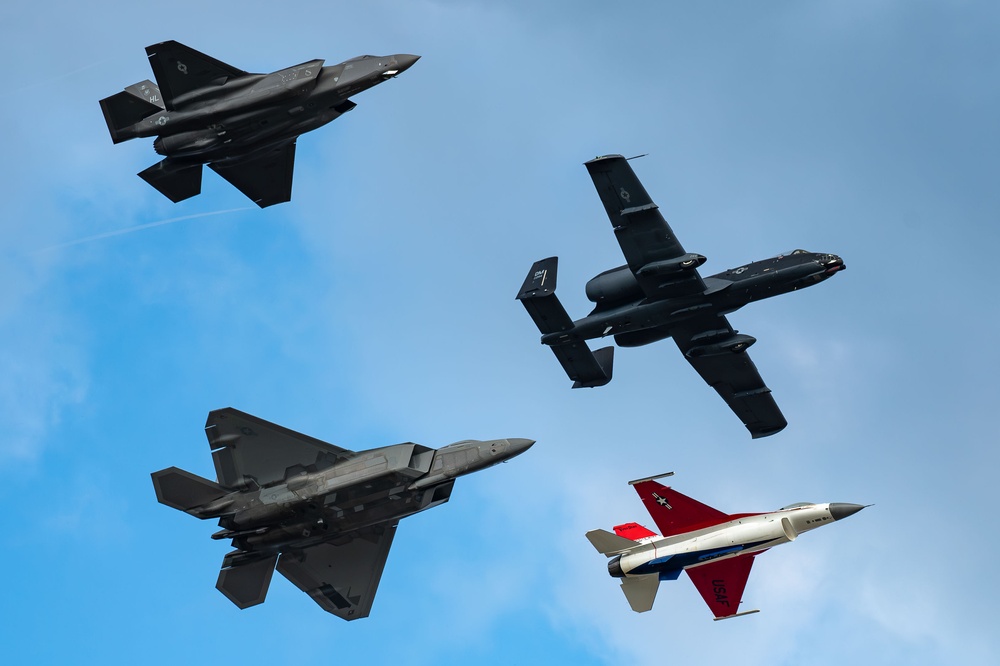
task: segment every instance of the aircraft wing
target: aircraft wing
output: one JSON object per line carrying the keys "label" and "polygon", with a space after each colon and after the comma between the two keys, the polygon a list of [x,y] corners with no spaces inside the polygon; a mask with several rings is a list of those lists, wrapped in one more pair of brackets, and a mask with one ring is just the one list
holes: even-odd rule
{"label": "aircraft wing", "polygon": [[[656,300],[703,293],[706,288],[696,268],[705,259],[697,255],[688,255],[637,177],[626,159],[618,154],[594,159],[585,164],[604,206],[628,265],[648,298]],[[697,256],[699,260],[684,258]]]}
{"label": "aircraft wing", "polygon": [[297,551],[286,551],[281,554],[277,567],[278,572],[311,597],[325,610],[346,620],[351,620],[368,617],[396,529],[394,525],[378,525],[361,530],[355,537],[343,544],[323,543]]}
{"label": "aircraft wing", "polygon": [[[755,439],[777,433],[788,425],[786,421],[753,362],[745,350],[754,340],[745,335],[741,340],[724,316],[707,316],[692,319],[683,326],[671,329],[671,335],[687,360],[707,383],[714,388],[744,424]],[[725,345],[737,345],[727,349]]]}
{"label": "aircraft wing", "polygon": [[686,496],[671,488],[651,480],[641,480],[636,482],[631,482],[640,498],[664,537],[672,536],[725,522],[730,519],[729,515]]}
{"label": "aircraft wing", "polygon": [[716,561],[686,569],[689,576],[703,598],[718,620],[737,615],[753,562],[754,555],[750,554]]}
{"label": "aircraft wing", "polygon": [[233,158],[207,165],[262,208],[272,205],[289,201],[291,197],[295,152],[295,138],[245,157]]}
{"label": "aircraft wing", "polygon": [[177,42],[171,40],[146,47],[147,55],[166,110],[174,110],[173,101],[178,97],[197,89],[210,86],[222,86],[228,79],[249,75],[245,71],[238,69]]}
{"label": "aircraft wing", "polygon": [[218,481],[223,487],[232,488],[242,486],[251,478],[261,485],[285,479],[286,469],[295,466],[324,468],[340,459],[352,457],[353,452],[324,442],[231,408],[210,411],[206,425],[206,434],[213,452]]}

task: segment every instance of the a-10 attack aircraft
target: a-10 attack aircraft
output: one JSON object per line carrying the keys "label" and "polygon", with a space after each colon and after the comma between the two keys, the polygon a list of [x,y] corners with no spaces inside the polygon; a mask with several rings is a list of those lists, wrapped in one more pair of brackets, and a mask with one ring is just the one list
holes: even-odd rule
{"label": "a-10 attack aircraft", "polygon": [[448,502],[456,478],[505,461],[527,450],[534,443],[531,439],[466,440],[439,449],[408,443],[355,452],[317,440],[229,407],[211,412],[205,426],[219,482],[215,482],[174,467],[151,474],[158,501],[201,519],[218,518],[221,530],[212,535],[212,539],[231,539],[235,550],[225,555],[216,587],[239,608],[246,608],[264,602],[274,569],[312,597],[321,608],[348,621],[368,616],[399,519]]}
{"label": "a-10 attack aircraft", "polygon": [[655,481],[667,474],[628,482],[634,487],[662,534],[658,535],[635,522],[614,526],[615,534],[602,530],[589,531],[586,536],[598,551],[613,558],[607,563],[610,576],[621,579],[621,587],[632,609],[638,613],[651,610],[660,581],[677,579],[685,570],[717,620],[758,612],[754,610],[738,612],[754,557],[777,545],[794,541],[800,534],[855,514],[865,507],[857,504],[841,503],[797,503],[769,513],[746,513],[729,515],[705,505]]}
{"label": "a-10 attack aircraft", "polygon": [[634,347],[672,337],[689,363],[722,397],[756,439],[782,431],[786,421],[746,351],[757,339],[734,330],[725,316],[754,301],[815,285],[846,267],[840,256],[796,250],[702,278],[697,269],[707,257],[686,252],[623,156],[610,154],[585,163],[606,210],[628,265],[600,273],[586,284],[586,297],[597,305],[588,316],[573,322],[555,295],[557,256],[534,263],[517,295],[542,334],[541,342],[551,348],[576,388],[604,386],[612,379],[613,346],[591,352],[585,340],[613,335],[617,346]]}
{"label": "a-10 attack aircraft", "polygon": [[348,98],[395,76],[412,66],[420,57],[406,54],[356,57],[334,66],[324,66],[324,60],[314,60],[269,74],[248,73],[172,40],[145,48],[157,83],[148,80],[128,86],[125,91],[99,101],[114,144],[139,137],[157,137],[152,146],[164,159],[138,175],[175,203],[201,193],[202,165],[207,165],[262,208],[290,200],[296,137],[326,124],[357,106]]}

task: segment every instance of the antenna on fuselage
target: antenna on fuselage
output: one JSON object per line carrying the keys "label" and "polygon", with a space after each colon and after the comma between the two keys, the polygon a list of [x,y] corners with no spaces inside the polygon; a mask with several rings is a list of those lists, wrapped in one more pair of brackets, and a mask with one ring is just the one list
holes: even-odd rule
{"label": "antenna on fuselage", "polygon": [[657,475],[638,479],[634,480],[628,482],[628,485],[636,485],[636,484],[661,478],[673,476],[675,472],[668,472],[661,474]]}

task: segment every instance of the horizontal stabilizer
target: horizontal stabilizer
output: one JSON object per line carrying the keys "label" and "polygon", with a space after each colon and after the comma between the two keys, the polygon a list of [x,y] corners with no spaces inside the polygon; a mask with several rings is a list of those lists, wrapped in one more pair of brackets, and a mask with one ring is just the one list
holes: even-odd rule
{"label": "horizontal stabilizer", "polygon": [[139,173],[140,177],[172,201],[176,203],[197,195],[201,192],[202,170],[201,164],[189,165],[178,165],[167,158]]}
{"label": "horizontal stabilizer", "polygon": [[644,575],[624,578],[621,583],[621,587],[633,611],[642,613],[651,610],[659,585],[659,578],[657,574]]}
{"label": "horizontal stabilizer", "polygon": [[618,554],[636,547],[637,543],[631,540],[603,530],[598,529],[585,533],[587,538],[598,551],[607,556]]}
{"label": "horizontal stabilizer", "polygon": [[231,601],[240,608],[244,609],[264,602],[266,597],[276,564],[278,555],[274,554],[263,558],[244,562],[231,566],[226,565],[232,560],[229,555],[224,559],[223,567],[219,575],[216,587],[221,592]]}
{"label": "horizontal stabilizer", "polygon": [[124,131],[149,116],[162,111],[161,107],[130,91],[127,90],[101,100],[100,104],[112,139],[115,144],[134,138],[134,133]]}
{"label": "horizontal stabilizer", "polygon": [[592,353],[584,341],[565,344],[550,347],[571,380],[575,380],[572,388],[590,388],[603,386],[610,382],[612,378],[613,358],[614,348],[609,346]]}
{"label": "horizontal stabilizer", "polygon": [[151,474],[152,480],[158,501],[163,504],[179,510],[198,515],[195,510],[210,504],[226,495],[228,491],[216,483],[176,467],[171,467]]}

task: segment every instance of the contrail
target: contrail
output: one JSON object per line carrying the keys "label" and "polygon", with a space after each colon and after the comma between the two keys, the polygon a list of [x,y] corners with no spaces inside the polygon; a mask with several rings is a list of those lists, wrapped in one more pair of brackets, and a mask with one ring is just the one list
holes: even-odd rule
{"label": "contrail", "polygon": [[0,97],[0,99],[9,99],[24,91],[40,86],[49,85],[53,83],[70,77],[85,71],[105,64],[116,59],[112,57],[103,59],[67,72],[63,72],[57,75],[49,77],[43,80],[28,84],[13,90]]}
{"label": "contrail", "polygon": [[68,242],[53,245],[34,251],[39,253],[68,247],[103,239],[135,232],[150,228],[186,220],[226,214],[248,210],[252,210],[251,206],[204,213],[200,213],[156,221],[132,227],[86,237]]}

